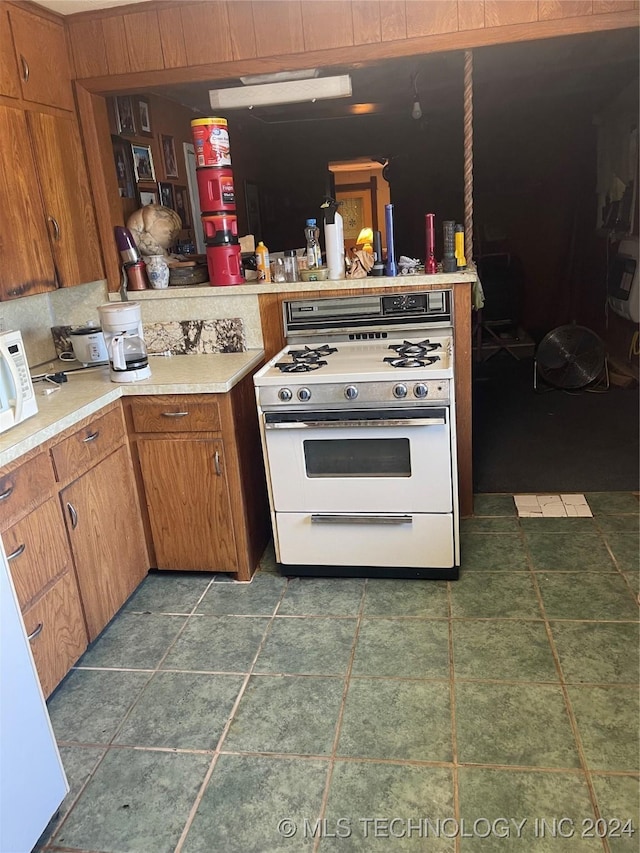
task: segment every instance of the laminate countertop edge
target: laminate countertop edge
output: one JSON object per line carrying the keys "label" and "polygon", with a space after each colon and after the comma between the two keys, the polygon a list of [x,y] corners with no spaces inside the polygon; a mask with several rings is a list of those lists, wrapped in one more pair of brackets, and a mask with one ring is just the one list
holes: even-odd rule
{"label": "laminate countertop edge", "polygon": [[264,360],[264,350],[254,349],[240,353],[224,353],[150,358],[152,375],[149,379],[127,384],[111,383],[108,366],[67,372],[68,381],[59,385],[60,389],[48,395],[44,395],[44,387],[53,388],[50,383],[36,382],[34,386],[39,410],[37,414],[0,435],[0,469],[58,434],[124,396],[142,395],[226,393],[248,374],[257,370]]}

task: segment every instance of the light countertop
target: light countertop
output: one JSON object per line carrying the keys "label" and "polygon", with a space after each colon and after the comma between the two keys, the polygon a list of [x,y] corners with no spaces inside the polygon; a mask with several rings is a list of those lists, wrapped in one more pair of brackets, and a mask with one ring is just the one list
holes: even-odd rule
{"label": "light countertop", "polygon": [[[129,298],[133,300],[162,299],[200,297],[206,294],[219,297],[283,292],[296,293],[348,290],[355,288],[371,289],[375,288],[410,287],[422,287],[426,289],[448,287],[461,283],[474,284],[478,278],[476,269],[472,268],[461,272],[413,275],[401,275],[394,277],[378,277],[368,276],[363,278],[287,283],[269,283],[250,281],[242,285],[222,286],[213,286],[208,283],[188,286],[172,286],[162,289],[149,289],[142,291],[129,291]],[[120,293],[111,293],[109,297],[110,301],[120,301]]]}
{"label": "light countertop", "polygon": [[[0,468],[83,419],[123,396],[134,395],[222,393],[230,391],[243,377],[259,368],[265,353],[260,349],[252,349],[245,352],[161,357],[150,357],[152,375],[149,379],[127,384],[112,383],[109,378],[109,368],[105,366],[67,373],[68,381],[52,394],[44,395],[44,386],[53,387],[48,383],[34,382],[39,411],[36,415],[0,435]],[[64,369],[57,362],[53,370]]]}

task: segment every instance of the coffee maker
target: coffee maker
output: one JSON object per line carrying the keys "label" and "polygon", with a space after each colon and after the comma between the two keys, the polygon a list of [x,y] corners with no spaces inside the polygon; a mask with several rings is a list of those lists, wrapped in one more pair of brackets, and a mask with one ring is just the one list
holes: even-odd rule
{"label": "coffee maker", "polygon": [[143,336],[140,305],[136,302],[107,303],[98,307],[99,316],[109,358],[110,375],[111,381],[118,383],[131,383],[151,377],[151,371],[148,361],[147,351]]}

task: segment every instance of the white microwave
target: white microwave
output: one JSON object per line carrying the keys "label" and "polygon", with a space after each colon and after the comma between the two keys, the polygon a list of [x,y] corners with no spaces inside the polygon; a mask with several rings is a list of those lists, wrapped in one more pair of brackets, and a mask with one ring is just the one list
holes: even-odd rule
{"label": "white microwave", "polygon": [[27,418],[37,414],[38,408],[22,338],[20,331],[8,331],[0,333],[0,433],[4,432]]}

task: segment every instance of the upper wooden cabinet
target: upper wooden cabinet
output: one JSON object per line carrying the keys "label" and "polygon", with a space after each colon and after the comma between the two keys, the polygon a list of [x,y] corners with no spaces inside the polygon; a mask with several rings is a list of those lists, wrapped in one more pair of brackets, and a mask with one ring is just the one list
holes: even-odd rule
{"label": "upper wooden cabinet", "polygon": [[15,62],[7,4],[0,1],[0,95],[18,98],[21,92],[16,63]]}
{"label": "upper wooden cabinet", "polygon": [[22,96],[25,100],[68,110],[74,110],[74,102],[71,84],[71,77],[65,32],[63,24],[10,5],[8,11],[17,63],[19,71]]}
{"label": "upper wooden cabinet", "polygon": [[56,288],[55,270],[32,152],[26,115],[22,110],[0,105],[0,219],[4,236],[0,242],[0,299],[5,299],[45,292]]}
{"label": "upper wooden cabinet", "polygon": [[[0,241],[0,299],[8,299],[98,280],[104,277],[94,209],[76,119],[70,116],[43,114],[0,105],[0,212],[5,238]],[[17,239],[7,239],[12,233]]]}
{"label": "upper wooden cabinet", "polygon": [[29,111],[27,115],[49,230],[52,251],[58,275],[58,285],[65,287],[98,280],[104,277],[95,215],[77,123],[74,119]]}

